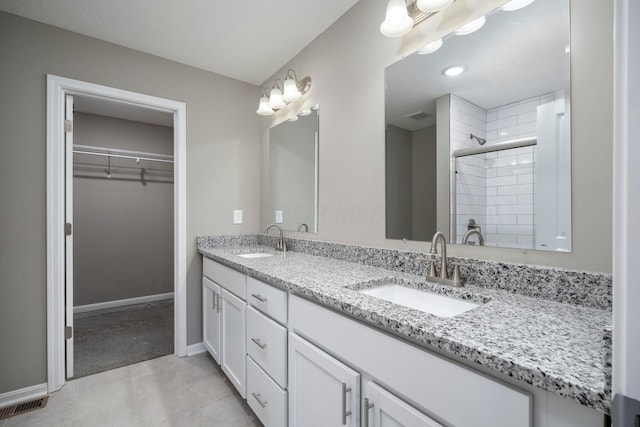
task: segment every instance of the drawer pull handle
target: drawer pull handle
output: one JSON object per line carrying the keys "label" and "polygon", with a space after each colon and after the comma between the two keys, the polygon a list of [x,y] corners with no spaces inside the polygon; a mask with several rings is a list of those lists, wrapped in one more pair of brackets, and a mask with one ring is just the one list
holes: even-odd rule
{"label": "drawer pull handle", "polygon": [[370,402],[368,398],[364,398],[364,406],[363,423],[363,427],[369,427],[369,411],[372,407],[373,409],[374,404]]}
{"label": "drawer pull handle", "polygon": [[251,339],[256,345],[262,349],[264,349],[268,346],[267,345],[266,343],[262,343],[259,338],[251,338]]}
{"label": "drawer pull handle", "polygon": [[261,394],[259,393],[251,392],[252,395],[258,402],[263,408],[265,408],[268,402],[266,401],[261,398]]}
{"label": "drawer pull handle", "polygon": [[215,305],[217,313],[221,312],[220,311],[220,294],[216,293],[215,296]]}
{"label": "drawer pull handle", "polygon": [[342,415],[341,413],[342,419],[342,425],[346,425],[347,423],[347,419],[346,421],[347,416],[351,415],[352,414],[351,410],[347,411],[346,406],[347,405],[346,398],[346,394],[351,391],[351,387],[347,387],[347,383],[342,383]]}
{"label": "drawer pull handle", "polygon": [[267,301],[267,298],[262,296],[263,295],[257,294],[252,294],[252,298],[253,297],[258,300],[264,303],[265,302]]}

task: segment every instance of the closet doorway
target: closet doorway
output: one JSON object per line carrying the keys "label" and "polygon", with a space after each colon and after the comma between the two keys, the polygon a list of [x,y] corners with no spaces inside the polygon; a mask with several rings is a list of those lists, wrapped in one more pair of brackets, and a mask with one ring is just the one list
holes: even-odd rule
{"label": "closet doorway", "polygon": [[[157,309],[155,327],[164,321],[169,326],[161,334],[172,335],[161,353],[171,352],[179,356],[186,356],[186,187],[185,183],[186,107],[183,103],[69,79],[47,75],[47,281],[48,393],[59,389],[67,379],[74,377],[75,340],[88,338],[81,335],[74,337],[74,315],[89,318],[96,308],[109,313],[125,312],[125,329],[138,322],[137,303]],[[111,342],[97,323],[88,335],[101,335],[93,345],[104,347],[93,350],[103,358],[110,348],[124,357],[124,364],[136,363],[136,345],[116,340]],[[107,360],[106,368],[110,369],[122,363]],[[80,375],[91,374],[85,370]]]}
{"label": "closet doorway", "polygon": [[173,114],[130,106],[115,105],[108,101],[85,97],[67,95],[73,102],[73,176],[67,198],[72,197],[73,221],[73,377],[78,378],[174,353],[173,242],[173,164]]}

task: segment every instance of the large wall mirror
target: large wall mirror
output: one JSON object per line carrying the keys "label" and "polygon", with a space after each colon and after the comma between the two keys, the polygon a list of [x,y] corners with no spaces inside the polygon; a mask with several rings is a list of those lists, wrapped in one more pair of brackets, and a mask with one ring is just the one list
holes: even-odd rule
{"label": "large wall mirror", "polygon": [[295,121],[285,121],[269,129],[269,158],[268,189],[269,193],[267,205],[263,207],[262,218],[263,228],[272,223],[276,223],[284,230],[317,233],[318,167],[319,119],[319,109],[313,108],[308,115],[297,115]]}
{"label": "large wall mirror", "polygon": [[498,9],[487,15],[485,24],[477,31],[467,34],[453,33],[443,38],[442,47],[430,53],[418,52],[388,67],[385,72],[386,96],[386,238],[428,241],[437,230],[443,231],[452,243],[571,252],[570,47],[569,0],[536,0],[517,10]]}

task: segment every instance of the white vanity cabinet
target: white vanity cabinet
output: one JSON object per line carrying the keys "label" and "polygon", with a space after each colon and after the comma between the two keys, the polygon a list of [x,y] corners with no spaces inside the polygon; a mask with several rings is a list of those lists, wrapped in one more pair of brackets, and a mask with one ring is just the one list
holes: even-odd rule
{"label": "white vanity cabinet", "polygon": [[362,394],[362,427],[444,427],[444,426],[416,409],[396,396],[371,381],[367,381],[363,383]]}
{"label": "white vanity cabinet", "polygon": [[[384,384],[386,388],[399,391],[397,400],[387,399],[384,403],[386,407],[401,400],[410,401],[414,405],[395,405],[407,412],[409,407],[415,405],[424,415],[423,420],[433,419],[443,424],[456,426],[531,427],[531,394],[522,391],[401,340],[296,296],[289,296],[289,324],[291,333],[289,339],[290,427],[306,427],[306,423],[300,421],[299,414],[311,411],[312,403],[316,404],[317,388],[322,373],[333,372],[318,362],[321,358],[308,347],[314,348],[320,353],[329,352],[356,371],[365,373],[378,384]],[[382,417],[391,426],[396,425],[386,416],[392,412],[388,410]],[[313,345],[303,340],[300,336],[312,341]],[[324,425],[340,425],[333,421]],[[420,419],[416,410],[414,420]],[[360,411],[352,406],[347,409]],[[310,354],[316,354],[316,358],[310,358]],[[310,368],[314,362],[317,368]],[[373,411],[368,414],[376,416]]]}
{"label": "white vanity cabinet", "polygon": [[306,427],[359,426],[359,396],[360,374],[295,334],[290,334],[289,341],[289,364],[290,368],[289,385],[290,398],[289,407],[289,421],[291,426]]}
{"label": "white vanity cabinet", "polygon": [[221,287],[203,275],[202,281],[203,289],[203,345],[210,354],[219,365],[221,361],[220,353],[221,343],[221,324],[220,299]]}
{"label": "white vanity cabinet", "polygon": [[287,423],[288,378],[287,371],[287,306],[288,296],[286,291],[277,288],[251,277],[247,277],[246,342],[247,354],[247,402],[265,427],[285,427]]}
{"label": "white vanity cabinet", "polygon": [[219,363],[231,382],[237,389],[243,398],[246,396],[246,351],[245,344],[246,276],[243,274],[207,258],[203,258],[203,344],[215,360]]}
{"label": "white vanity cabinet", "polygon": [[222,332],[221,336],[222,346],[221,352],[222,356],[221,365],[222,369],[239,392],[242,397],[246,398],[245,380],[246,374],[245,319],[245,314],[246,306],[245,302],[223,288],[221,294]]}

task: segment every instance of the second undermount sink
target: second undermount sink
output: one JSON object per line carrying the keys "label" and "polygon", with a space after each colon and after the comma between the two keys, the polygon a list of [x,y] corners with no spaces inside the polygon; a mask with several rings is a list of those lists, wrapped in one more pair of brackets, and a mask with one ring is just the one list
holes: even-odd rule
{"label": "second undermount sink", "polygon": [[359,290],[358,292],[388,301],[393,303],[438,316],[443,317],[452,317],[471,310],[481,305],[470,301],[463,300],[442,295],[419,289],[402,286],[395,283],[385,283],[378,286]]}
{"label": "second undermount sink", "polygon": [[273,254],[265,252],[258,252],[254,253],[247,253],[237,254],[237,256],[245,258],[260,258],[269,257],[273,256]]}

